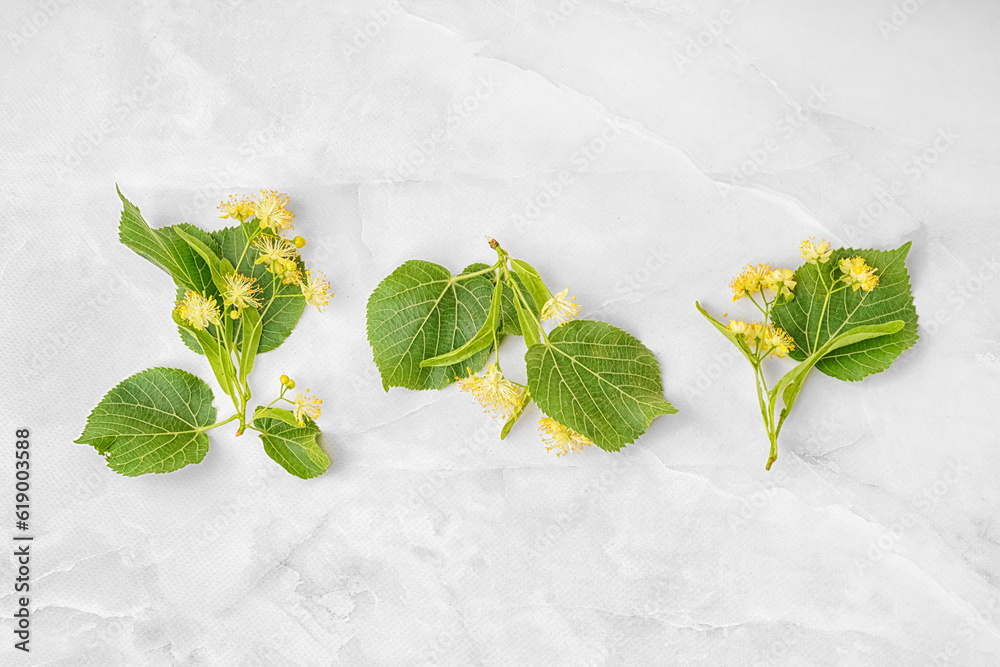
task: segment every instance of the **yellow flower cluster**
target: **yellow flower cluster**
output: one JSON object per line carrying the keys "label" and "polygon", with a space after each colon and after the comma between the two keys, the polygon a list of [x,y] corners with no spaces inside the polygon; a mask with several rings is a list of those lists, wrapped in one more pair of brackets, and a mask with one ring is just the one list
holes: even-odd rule
{"label": "yellow flower cluster", "polygon": [[258,221],[260,227],[270,229],[272,233],[277,233],[281,229],[290,229],[293,225],[294,213],[287,208],[289,197],[286,193],[279,193],[273,190],[261,190],[261,195],[257,201],[252,204],[252,209],[255,217]]}
{"label": "yellow flower cluster", "polygon": [[[299,393],[294,401],[293,414],[300,427],[305,425],[304,417],[308,417],[314,421],[321,415],[321,409],[322,399],[312,395]],[[311,391],[307,388],[306,392]]]}
{"label": "yellow flower cluster", "polygon": [[506,418],[515,412],[520,406],[522,398],[518,385],[506,379],[495,363],[491,363],[483,377],[471,373],[471,369],[467,369],[471,375],[465,378],[457,378],[457,384],[462,391],[471,393],[482,406],[486,412],[492,413],[494,417]]}
{"label": "yellow flower cluster", "polygon": [[576,317],[580,311],[580,306],[574,301],[576,296],[567,298],[568,288],[551,297],[543,306],[541,310],[541,318],[546,321],[551,320],[560,326]]}
{"label": "yellow flower cluster", "polygon": [[546,452],[555,450],[557,457],[573,452],[582,451],[584,447],[594,444],[591,440],[554,420],[548,417],[539,420],[539,428],[543,441],[546,445]]}
{"label": "yellow flower cluster", "polygon": [[800,246],[800,250],[802,258],[813,264],[828,262],[832,253],[832,249],[829,243],[824,239],[817,244],[814,237],[801,242]]}
{"label": "yellow flower cluster", "polygon": [[204,294],[188,290],[183,300],[177,303],[176,309],[181,318],[187,321],[196,329],[203,330],[207,327],[209,323],[217,325],[221,323],[219,307],[214,297],[208,297]]}
{"label": "yellow flower cluster", "polygon": [[253,215],[253,200],[245,195],[230,195],[228,200],[219,204],[218,209],[224,213],[220,218],[230,218],[242,221]]}
{"label": "yellow flower cluster", "polygon": [[870,293],[878,284],[880,278],[874,273],[878,270],[869,266],[863,258],[859,256],[851,258],[842,258],[839,262],[839,267],[843,275],[842,279],[846,285],[853,285],[853,291],[860,289]]}
{"label": "yellow flower cluster", "polygon": [[259,297],[261,291],[255,279],[233,271],[224,277],[225,286],[222,292],[223,301],[226,306],[230,306],[240,309],[251,307],[258,308],[261,304]]}
{"label": "yellow flower cluster", "polygon": [[749,264],[745,268],[738,276],[731,281],[730,286],[733,292],[733,300],[734,302],[744,297],[749,297],[753,294],[760,291],[765,284],[765,277],[771,273],[771,269],[770,264],[762,263],[755,267]]}
{"label": "yellow flower cluster", "polygon": [[763,277],[763,284],[776,295],[782,295],[789,299],[793,297],[793,290],[797,282],[793,280],[794,272],[790,270],[778,268],[768,273]]}
{"label": "yellow flower cluster", "polygon": [[787,356],[795,347],[794,341],[783,329],[769,324],[765,325],[760,322],[747,323],[741,320],[732,320],[727,328],[735,334],[743,337],[751,349],[757,349],[764,354],[769,354],[781,358]]}

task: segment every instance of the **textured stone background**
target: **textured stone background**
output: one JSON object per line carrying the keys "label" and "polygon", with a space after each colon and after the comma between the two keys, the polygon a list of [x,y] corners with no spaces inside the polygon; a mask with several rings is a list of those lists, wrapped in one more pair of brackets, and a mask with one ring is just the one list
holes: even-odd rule
{"label": "textured stone background", "polygon": [[[2,318],[3,531],[11,531],[12,432],[19,425],[33,429],[34,647],[29,657],[11,650],[12,560],[0,558],[0,663],[17,665],[854,665],[997,664],[1000,660],[1000,524],[998,520],[998,155],[1000,147],[998,5],[990,0],[581,1],[241,2],[6,1],[0,22],[0,206],[3,213]],[[119,380],[151,365],[175,366],[211,378],[206,364],[182,346],[169,317],[170,279],[117,242],[116,181],[154,226],[186,221],[214,229],[217,202],[230,192],[272,188],[290,192],[309,263],[325,270],[337,294],[326,313],[308,312],[284,347],[258,359],[254,391],[268,394],[282,372],[324,397],[323,444],[334,461],[329,473],[308,483],[289,477],[265,456],[257,440],[219,429],[204,463],[169,475],[126,479],[113,474],[90,448],[73,444],[91,407]],[[495,423],[459,391],[383,393],[365,340],[364,304],[377,282],[407,258],[424,258],[454,268],[491,258],[484,233],[538,266],[554,287],[570,286],[585,312],[635,333],[661,359],[666,395],[679,409],[618,456],[594,450],[558,459],[544,451],[531,415],[502,443]],[[714,311],[749,314],[729,303],[726,282],[747,260],[797,266],[797,242],[813,234],[844,245],[889,248],[913,240],[909,263],[922,340],[889,371],[856,385],[813,375],[782,435],[781,457],[771,473],[750,373],[694,309],[696,298]],[[519,344],[504,347],[514,369]]]}

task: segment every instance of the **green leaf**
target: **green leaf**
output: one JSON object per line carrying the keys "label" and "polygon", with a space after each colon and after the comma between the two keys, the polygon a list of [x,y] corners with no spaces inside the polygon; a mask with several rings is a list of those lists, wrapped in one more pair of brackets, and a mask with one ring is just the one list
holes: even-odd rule
{"label": "green leaf", "polygon": [[109,467],[123,475],[134,476],[143,474],[171,472],[192,463],[199,463],[208,451],[209,439],[205,430],[214,423],[216,416],[211,389],[204,381],[182,370],[169,368],[151,368],[127,378],[106,394],[88,417],[87,424],[77,443],[90,444],[106,457]]}
{"label": "green leaf", "polygon": [[[518,311],[519,300],[513,288],[508,285],[502,294],[501,331],[504,334],[520,336],[524,335]],[[526,299],[530,313],[534,313],[531,319],[537,321],[538,317],[539,307],[521,279],[514,271],[510,271],[511,279],[517,286],[522,296]],[[538,329],[537,325],[529,328]]]}
{"label": "green leaf", "polygon": [[523,283],[534,302],[536,308],[540,310],[549,299],[553,296],[550,290],[548,289],[537,270],[531,265],[521,260],[511,259],[510,262],[512,270],[516,273]]}
{"label": "green leaf", "polygon": [[330,460],[316,442],[321,430],[312,422],[308,420],[304,426],[289,424],[286,420],[264,416],[263,413],[270,413],[279,409],[272,408],[261,412],[262,416],[255,417],[253,425],[257,428],[266,453],[289,473],[303,479],[309,479],[319,476],[329,468]]}
{"label": "green leaf", "polygon": [[[902,352],[912,346],[917,340],[917,315],[913,302],[905,260],[911,245],[907,243],[892,251],[841,249],[834,251],[828,263],[814,265],[806,262],[795,272],[795,300],[774,306],[772,319],[794,339],[797,348],[790,355],[797,360],[804,360],[840,334],[857,326],[884,324],[898,320],[904,322],[903,327],[894,333],[864,340],[829,351],[815,363],[815,367],[826,374],[842,380],[859,381],[868,375],[886,370]],[[829,310],[820,324],[820,316],[828,295],[820,277],[820,271],[828,286],[840,273],[838,262],[839,258],[861,256],[869,265],[878,269],[879,283],[871,293],[850,288],[829,295]]]}
{"label": "green leaf", "polygon": [[519,300],[514,300],[514,307],[519,323],[519,328],[524,339],[526,346],[529,348],[540,343],[541,339],[539,331],[539,323],[536,313],[527,311],[521,304]]}
{"label": "green leaf", "polygon": [[205,355],[222,390],[232,397],[233,394],[233,375],[232,362],[225,350],[214,335],[207,329],[196,329],[182,319],[176,309],[172,311],[172,316],[179,329],[195,342],[200,352]]}
{"label": "green leaf", "polygon": [[260,417],[274,419],[282,421],[291,426],[299,426],[298,421],[294,416],[293,412],[283,408],[266,407],[262,406],[257,406],[254,413],[254,419]]}
{"label": "green leaf", "polygon": [[831,351],[864,341],[896,333],[904,327],[904,321],[897,320],[888,323],[876,325],[864,325],[852,328],[830,340],[782,377],[776,385],[771,389],[770,396],[772,401],[780,393],[784,407],[780,413],[779,428],[791,410],[810,369],[827,354]]}
{"label": "green leaf", "polygon": [[211,248],[215,245],[211,237],[203,231],[192,225],[186,224],[151,229],[142,217],[138,208],[124,197],[119,189],[118,194],[124,204],[119,229],[119,238],[122,243],[170,274],[178,286],[198,292],[206,291],[214,293],[211,270],[205,260],[194,251],[178,232],[183,232]]}
{"label": "green leaf", "polygon": [[531,402],[530,390],[526,388],[523,393],[521,402],[514,412],[510,416],[505,423],[501,431],[500,436],[501,440],[505,439],[514,425],[519,419],[527,405]]}
{"label": "green leaf", "polygon": [[729,340],[738,348],[753,366],[754,360],[742,337],[735,334],[727,327],[706,312],[696,300],[696,307],[701,314],[707,319]]}
{"label": "green leaf", "polygon": [[476,370],[482,368],[490,352],[489,347],[477,353],[464,363],[443,367],[420,367],[421,362],[460,347],[475,336],[488,316],[493,284],[485,275],[461,278],[452,276],[448,270],[440,265],[418,260],[409,260],[399,267],[381,282],[371,295],[367,305],[367,332],[375,362],[381,374],[385,391],[394,386],[412,389],[441,389],[466,373],[465,367]]}
{"label": "green leaf", "polygon": [[492,346],[497,337],[497,331],[499,324],[503,286],[503,281],[496,281],[492,295],[488,315],[486,319],[474,337],[456,349],[449,352],[420,362],[420,368],[447,366],[460,363],[477,353]]}
{"label": "green leaf", "polygon": [[585,436],[605,450],[616,451],[645,432],[652,420],[661,415],[675,413],[676,409],[663,398],[659,365],[654,355],[640,342],[625,331],[599,321],[574,320],[556,328],[549,337],[549,344],[534,345],[526,353],[528,387],[534,400],[542,411],[555,420]]}
{"label": "green leaf", "polygon": [[[253,247],[247,247],[248,234],[253,230],[252,225],[245,223],[240,226],[226,228],[213,232],[211,236],[217,243],[220,249],[220,257],[229,261],[233,268],[243,275],[255,278],[261,290],[261,330],[257,354],[265,353],[278,347],[291,334],[304,310],[305,301],[299,286],[294,284],[286,285],[269,273],[263,264],[254,264],[258,254]],[[241,345],[245,326],[238,320],[233,339],[235,345]]]}

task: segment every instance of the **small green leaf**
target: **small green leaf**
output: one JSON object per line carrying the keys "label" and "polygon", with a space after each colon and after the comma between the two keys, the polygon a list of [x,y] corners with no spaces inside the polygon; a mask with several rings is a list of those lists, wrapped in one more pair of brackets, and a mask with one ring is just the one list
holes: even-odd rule
{"label": "small green leaf", "polygon": [[500,436],[501,440],[505,439],[514,425],[519,419],[527,405],[531,402],[530,391],[526,388],[523,393],[521,403],[506,421],[501,431]]}
{"label": "small green leaf", "polygon": [[465,366],[478,370],[483,366],[490,352],[489,347],[473,355],[466,363],[449,366],[421,368],[421,362],[460,347],[475,336],[488,316],[494,284],[486,275],[462,278],[454,277],[445,267],[425,261],[412,260],[406,262],[383,280],[370,296],[367,306],[367,332],[375,361],[382,377],[384,390],[397,386],[412,389],[440,389],[450,384],[459,375],[466,376]]}
{"label": "small green leaf", "polygon": [[130,377],[120,383],[106,394],[88,417],[87,424],[77,443],[90,444],[103,454],[112,469],[126,476],[171,472],[192,463],[199,463],[208,451],[209,439],[205,430],[215,422],[216,411],[212,404],[214,398],[208,385],[197,377],[179,369],[151,368]]}
{"label": "small green leaf", "polygon": [[[795,300],[774,306],[772,313],[773,320],[795,340],[796,348],[790,355],[801,362],[841,333],[860,325],[878,325],[898,320],[904,322],[903,327],[893,334],[865,340],[837,348],[835,353],[829,352],[816,362],[815,367],[826,374],[842,380],[859,381],[868,375],[886,370],[902,352],[912,346],[917,340],[917,315],[913,302],[905,260],[911,246],[909,242],[894,250],[885,251],[842,248],[833,252],[829,262],[822,264],[805,263],[795,272]],[[828,298],[820,274],[829,286],[840,273],[838,260],[860,255],[871,266],[878,270],[879,283],[871,293],[850,288],[829,295],[829,309],[821,323],[820,315]]]}
{"label": "small green leaf", "polygon": [[521,260],[511,259],[510,261],[511,267],[524,284],[535,303],[536,307],[540,310],[548,300],[552,298],[552,294],[545,284],[537,270],[531,265]]}
{"label": "small green leaf", "polygon": [[645,432],[652,420],[661,415],[675,413],[676,409],[663,398],[659,365],[654,355],[641,342],[626,332],[601,321],[574,320],[556,328],[549,337],[549,343],[532,346],[526,353],[528,387],[534,400],[545,414],[588,438],[605,450],[616,451]]}
{"label": "small green leaf", "polygon": [[206,291],[214,293],[211,270],[208,265],[177,232],[181,232],[200,241],[210,248],[214,245],[212,238],[200,229],[188,224],[177,225],[153,229],[144,221],[138,208],[124,197],[118,188],[118,194],[124,204],[119,229],[119,238],[122,243],[170,274],[178,286],[198,292]]}
{"label": "small green leaf", "polygon": [[496,339],[500,316],[503,287],[503,281],[496,281],[491,299],[488,315],[482,326],[473,338],[454,350],[420,362],[420,368],[431,367],[448,366],[461,363],[478,352],[491,347]]}
{"label": "small green leaf", "polygon": [[321,475],[329,468],[330,459],[318,445],[317,440],[320,430],[312,421],[306,421],[305,426],[293,425],[282,419],[259,416],[254,419],[253,425],[257,428],[266,453],[289,473],[303,479],[309,479]]}
{"label": "small green leaf", "polygon": [[283,408],[266,407],[262,406],[257,406],[254,413],[254,419],[260,417],[279,420],[284,422],[288,425],[298,427],[298,421],[294,416],[293,412]]}

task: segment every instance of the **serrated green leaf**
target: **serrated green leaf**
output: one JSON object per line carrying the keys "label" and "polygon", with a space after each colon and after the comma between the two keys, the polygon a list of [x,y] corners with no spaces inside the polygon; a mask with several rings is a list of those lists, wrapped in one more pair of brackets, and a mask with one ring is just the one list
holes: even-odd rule
{"label": "serrated green leaf", "polygon": [[180,287],[198,292],[216,293],[212,280],[211,270],[208,265],[188,244],[177,232],[184,232],[211,248],[215,243],[210,236],[193,225],[185,224],[162,227],[154,230],[144,221],[138,208],[123,196],[120,190],[115,186],[123,203],[123,209],[119,230],[119,238],[122,243],[171,275],[176,284]]}
{"label": "serrated green leaf", "polygon": [[330,459],[319,446],[316,440],[321,431],[312,421],[307,421],[304,426],[292,425],[281,419],[259,416],[253,420],[253,425],[257,428],[266,453],[289,473],[303,479],[309,479],[319,476],[329,468]]}
{"label": "serrated green leaf", "polygon": [[543,308],[546,302],[553,296],[551,292],[545,284],[537,270],[531,265],[521,260],[511,259],[510,261],[511,269],[516,273],[527,289],[537,309]]}
{"label": "serrated green leaf", "polygon": [[475,370],[482,368],[490,352],[489,348],[480,351],[464,362],[450,366],[421,368],[421,362],[460,347],[475,336],[488,316],[493,284],[485,275],[462,278],[455,277],[443,266],[419,260],[409,260],[399,267],[379,284],[370,297],[367,306],[367,332],[375,362],[381,374],[385,390],[395,386],[413,389],[441,389],[466,373],[465,367]]}
{"label": "serrated green leaf", "polygon": [[[917,315],[913,302],[905,260],[911,245],[907,243],[892,251],[844,249],[834,251],[828,263],[814,265],[806,262],[795,272],[795,300],[775,306],[772,311],[772,319],[794,339],[797,348],[790,355],[801,362],[841,333],[861,325],[877,325],[899,320],[905,324],[895,333],[854,343],[826,353],[814,366],[826,374],[839,379],[857,381],[868,375],[886,370],[902,352],[912,346],[917,340]],[[847,288],[829,296],[829,309],[821,324],[820,317],[828,294],[820,278],[820,271],[828,286],[839,274],[838,259],[860,255],[869,265],[878,269],[879,283],[872,292]]]}
{"label": "serrated green leaf", "polygon": [[478,352],[492,347],[497,338],[497,331],[499,324],[503,286],[503,281],[496,281],[492,295],[488,315],[477,333],[468,341],[456,349],[449,352],[420,362],[420,368],[446,366],[460,364]]}
{"label": "serrated green leaf", "polygon": [[531,347],[526,354],[528,385],[532,397],[543,412],[560,423],[584,435],[605,450],[616,451],[645,432],[652,420],[661,415],[675,413],[676,409],[663,398],[659,365],[653,353],[627,332],[600,321],[574,320],[556,328],[550,335],[548,343]]}
{"label": "serrated green leaf", "polygon": [[143,474],[171,472],[192,463],[201,462],[208,450],[209,440],[205,430],[214,423],[216,416],[211,389],[203,380],[182,370],[167,368],[151,368],[130,377],[120,383],[105,395],[89,416],[83,434],[74,442],[92,445],[106,457],[109,467],[123,475],[134,476]]}
{"label": "serrated green leaf", "polygon": [[[247,248],[248,231],[253,227],[245,225],[216,230],[211,235],[218,245],[222,259],[228,260],[234,269],[243,275],[255,278],[261,290],[261,331],[257,354],[268,352],[278,347],[291,334],[304,310],[305,302],[300,287],[294,284],[286,285],[269,273],[263,264],[255,264],[258,255],[252,246]],[[241,345],[244,325],[237,320],[233,341],[237,345]]]}

